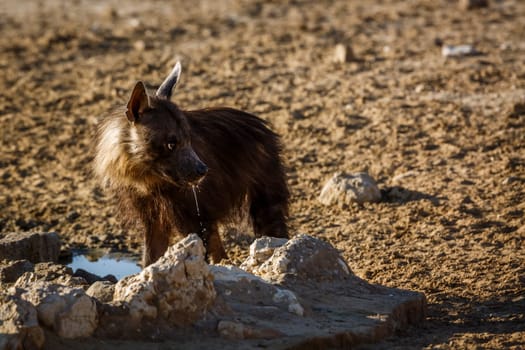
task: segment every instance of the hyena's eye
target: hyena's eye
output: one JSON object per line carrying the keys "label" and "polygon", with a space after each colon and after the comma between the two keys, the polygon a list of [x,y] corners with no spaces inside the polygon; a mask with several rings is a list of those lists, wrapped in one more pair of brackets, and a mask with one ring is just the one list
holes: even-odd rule
{"label": "hyena's eye", "polygon": [[167,151],[172,151],[176,149],[178,143],[177,140],[176,136],[172,135],[170,135],[165,139],[165,143],[164,146]]}

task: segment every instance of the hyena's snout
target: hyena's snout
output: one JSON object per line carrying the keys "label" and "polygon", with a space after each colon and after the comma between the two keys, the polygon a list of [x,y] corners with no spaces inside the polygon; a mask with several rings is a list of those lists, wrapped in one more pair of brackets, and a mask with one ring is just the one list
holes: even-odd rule
{"label": "hyena's snout", "polygon": [[208,169],[207,165],[203,163],[199,158],[195,166],[195,177],[199,179],[201,179],[207,174],[208,170]]}
{"label": "hyena's snout", "polygon": [[195,184],[202,180],[206,175],[208,171],[208,167],[198,156],[192,148],[187,148],[189,149],[184,150],[181,156],[181,163],[182,177],[184,182],[191,184]]}

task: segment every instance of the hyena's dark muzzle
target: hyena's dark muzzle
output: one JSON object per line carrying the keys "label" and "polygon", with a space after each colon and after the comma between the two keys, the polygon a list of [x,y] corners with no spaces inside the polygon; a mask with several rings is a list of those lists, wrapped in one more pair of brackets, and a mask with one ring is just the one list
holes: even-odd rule
{"label": "hyena's dark muzzle", "polygon": [[198,156],[195,152],[192,147],[187,147],[179,151],[179,154],[176,166],[180,181],[184,184],[188,184],[192,185],[197,183],[204,178],[208,171],[208,167]]}

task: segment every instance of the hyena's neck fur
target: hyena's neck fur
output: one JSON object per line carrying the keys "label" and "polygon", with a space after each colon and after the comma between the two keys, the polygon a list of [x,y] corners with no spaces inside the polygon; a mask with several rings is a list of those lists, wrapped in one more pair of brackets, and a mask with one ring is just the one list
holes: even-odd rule
{"label": "hyena's neck fur", "polygon": [[119,191],[124,189],[133,190],[140,194],[145,194],[151,192],[151,188],[156,186],[158,179],[152,174],[150,168],[144,165],[148,164],[147,153],[143,149],[145,146],[137,136],[135,126],[128,121],[123,112],[119,111],[106,118],[102,123],[98,131],[98,137],[94,162],[94,167],[95,173],[99,178],[104,186],[110,189]]}
{"label": "hyena's neck fur", "polygon": [[123,219],[125,225],[136,230],[138,224],[146,232],[154,232],[159,235],[164,236],[169,236],[177,233],[176,229],[178,221],[171,203],[169,199],[165,197],[160,188],[158,188],[153,191],[143,195],[139,194],[135,190],[125,189],[117,193],[118,203],[118,212],[121,219]]}

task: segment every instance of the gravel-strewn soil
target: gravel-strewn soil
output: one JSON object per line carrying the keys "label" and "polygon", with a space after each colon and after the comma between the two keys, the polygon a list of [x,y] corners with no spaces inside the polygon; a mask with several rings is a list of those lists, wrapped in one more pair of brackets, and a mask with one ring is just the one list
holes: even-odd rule
{"label": "gravel-strewn soil", "polygon": [[[91,151],[97,122],[104,114],[125,103],[136,80],[144,80],[155,89],[178,59],[182,61],[183,76],[174,98],[185,109],[222,105],[244,109],[270,121],[283,138],[292,198],[290,224],[292,233],[307,233],[326,240],[340,249],[353,271],[370,282],[424,292],[429,302],[428,322],[374,348],[520,348],[525,346],[525,85],[525,1],[490,1],[490,7],[465,11],[454,1],[298,1],[282,2],[217,0],[187,1],[122,1],[80,0],[24,1],[4,0],[0,8],[0,112],[1,138],[0,169],[0,237],[11,231],[57,231],[69,247],[107,247],[116,250],[138,251],[141,243],[118,225],[113,216],[112,199],[104,197],[90,173]],[[349,172],[366,171],[378,181],[385,199],[380,203],[344,208],[322,206],[316,199],[324,182],[340,169]],[[481,55],[451,59],[442,58],[439,40],[446,45],[475,44]],[[349,62],[333,62],[336,44],[346,45]],[[229,248],[232,261],[238,263],[246,254],[246,244]]]}

